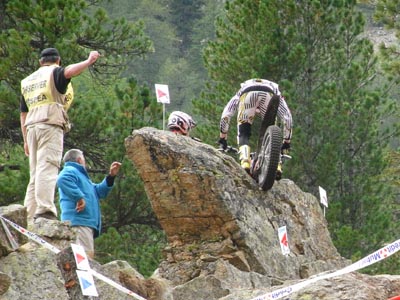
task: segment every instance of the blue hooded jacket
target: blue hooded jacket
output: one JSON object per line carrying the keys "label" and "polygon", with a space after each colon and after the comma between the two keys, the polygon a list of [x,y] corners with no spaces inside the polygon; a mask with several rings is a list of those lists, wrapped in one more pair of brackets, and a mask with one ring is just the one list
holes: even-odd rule
{"label": "blue hooded jacket", "polygon": [[[58,176],[57,183],[59,193],[61,213],[61,221],[70,221],[72,226],[86,226],[94,229],[94,237],[100,236],[101,228],[101,222],[100,199],[105,198],[111,190],[113,186],[108,186],[105,178],[101,183],[97,184],[93,183],[89,177],[87,172],[84,166],[75,162],[66,162],[63,169]],[[76,206],[79,199],[82,198],[85,200],[86,205],[82,212],[76,212]]]}

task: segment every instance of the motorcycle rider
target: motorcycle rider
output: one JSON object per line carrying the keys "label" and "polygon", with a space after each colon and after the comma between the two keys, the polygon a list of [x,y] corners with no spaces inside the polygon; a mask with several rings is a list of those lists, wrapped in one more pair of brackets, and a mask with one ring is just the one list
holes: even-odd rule
{"label": "motorcycle rider", "polygon": [[[230,100],[225,107],[222,114],[220,122],[220,137],[218,142],[221,148],[227,150],[227,135],[229,128],[229,123],[232,116],[237,112],[237,126],[238,130],[237,137],[237,142],[239,146],[239,157],[242,168],[249,172],[250,168],[250,150],[249,141],[251,134],[251,127],[256,114],[259,114],[263,119],[266,112],[270,99],[275,95],[279,97],[279,105],[277,115],[282,120],[284,128],[284,137],[282,145],[282,152],[288,152],[290,148],[291,137],[292,133],[292,116],[288,106],[280,91],[277,83],[264,79],[253,78],[241,83],[241,87],[237,92]],[[276,175],[280,176],[281,174]]]}
{"label": "motorcycle rider", "polygon": [[189,136],[190,130],[194,128],[196,125],[196,123],[190,115],[181,111],[173,111],[170,115],[168,119],[168,123],[167,126],[169,130],[170,131],[179,134],[187,136]]}

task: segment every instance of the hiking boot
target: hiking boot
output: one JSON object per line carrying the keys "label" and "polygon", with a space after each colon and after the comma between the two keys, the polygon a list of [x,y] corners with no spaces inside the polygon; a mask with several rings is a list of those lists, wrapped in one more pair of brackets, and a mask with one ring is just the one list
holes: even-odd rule
{"label": "hiking boot", "polygon": [[245,169],[246,172],[250,174],[250,163],[247,161],[243,161],[241,162],[241,166],[244,170]]}
{"label": "hiking boot", "polygon": [[243,145],[239,147],[239,157],[242,168],[245,169],[248,174],[250,171],[250,147],[247,145]]}
{"label": "hiking boot", "polygon": [[35,220],[39,218],[44,218],[50,220],[58,220],[58,218],[54,215],[55,214],[49,211],[46,211],[46,212],[38,214],[35,214],[34,217]]}
{"label": "hiking boot", "polygon": [[283,174],[282,169],[282,164],[283,163],[279,162],[276,174],[276,178],[275,178],[278,182],[281,178],[282,180],[282,172]]}

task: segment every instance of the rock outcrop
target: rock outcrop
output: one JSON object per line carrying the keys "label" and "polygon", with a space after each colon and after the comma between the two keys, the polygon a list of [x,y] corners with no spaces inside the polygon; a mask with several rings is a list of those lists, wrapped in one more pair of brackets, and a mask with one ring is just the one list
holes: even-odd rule
{"label": "rock outcrop", "polygon": [[[32,241],[27,241],[24,236],[8,226],[17,241],[24,242],[15,250],[10,250],[0,256],[0,300],[35,300],[39,299],[58,300],[71,300],[89,299],[81,294],[77,297],[69,291],[70,287],[79,287],[77,281],[73,286],[63,277],[62,266],[58,266],[62,252],[70,251],[70,244],[75,238],[75,232],[68,224],[58,221],[42,219],[38,219],[36,223],[28,225],[28,229],[31,233],[40,234],[40,238],[49,243],[56,248],[64,251],[57,254]],[[103,265],[91,259],[90,264],[94,270],[121,285],[126,278],[135,279],[137,284],[137,289],[145,295],[142,286],[148,281],[127,263],[122,261],[116,261]],[[13,205],[9,207],[0,207],[0,215],[26,229],[26,208],[20,205]],[[124,294],[108,284],[100,280],[96,280],[96,287],[101,299],[114,300],[132,299],[132,296]],[[4,236],[4,229],[0,224],[0,247],[9,249],[9,239]],[[158,288],[158,294],[146,299],[153,300],[159,300],[163,297],[165,289]],[[161,286],[162,280],[159,280],[158,286]],[[24,220],[19,218],[25,216]]]}
{"label": "rock outcrop", "polygon": [[[164,251],[165,259],[159,266],[159,275],[171,281],[174,287],[173,294],[174,300],[191,298],[202,299],[249,299],[265,292],[271,287],[304,279],[323,272],[340,269],[351,262],[341,257],[332,243],[325,218],[317,198],[300,190],[292,181],[285,179],[278,182],[267,192],[260,190],[254,181],[239,165],[235,159],[210,146],[187,137],[151,128],[145,128],[135,131],[125,141],[127,154],[140,174],[153,208],[168,237],[169,245]],[[291,253],[286,256],[282,254],[277,231],[282,226],[286,225]],[[332,279],[329,283],[332,289],[327,297],[310,297],[316,299],[348,299],[338,297],[342,292],[342,287],[334,282],[339,279]],[[362,294],[363,289],[359,287],[351,292],[344,288],[348,294]],[[366,284],[368,276],[358,274],[359,282]],[[351,282],[346,282],[343,286],[351,286]],[[347,280],[353,280],[350,274]]]}
{"label": "rock outcrop", "polygon": [[[91,260],[91,268],[149,300],[185,300],[189,299],[208,300],[250,300],[274,290],[292,286],[310,278],[349,266],[351,262],[341,257],[332,243],[319,201],[312,195],[301,191],[292,181],[285,179],[278,182],[267,192],[261,191],[234,158],[219,152],[210,146],[187,137],[151,128],[135,130],[125,141],[127,155],[139,172],[154,210],[168,238],[168,245],[164,250],[164,258],[153,276],[146,279],[126,263],[118,261],[103,265]],[[13,231],[18,247],[12,246],[2,226],[0,228],[0,300],[48,299],[86,299],[69,290],[61,269],[67,264],[60,263],[60,255],[69,255],[69,245],[74,239],[74,232],[66,223],[41,219],[37,223],[29,225],[30,230],[63,251],[59,254],[55,254],[40,245]],[[400,277],[390,275],[370,276],[352,272],[343,275],[316,281],[289,295],[291,300],[318,299],[324,300],[385,299],[400,294]],[[0,215],[26,228],[26,209],[19,205],[0,208]],[[95,280],[100,299],[133,299],[104,282]],[[277,231],[281,226],[286,226],[290,251],[288,255],[282,255]]]}
{"label": "rock outcrop", "polygon": [[[268,193],[260,190],[252,179],[236,162],[233,158],[219,152],[214,148],[186,137],[148,128],[134,132],[132,136],[126,140],[127,154],[138,170],[143,180],[154,210],[169,239],[170,247],[165,250],[166,259],[160,266],[160,274],[176,284],[182,284],[200,275],[204,276],[215,273],[215,262],[221,259],[241,271],[263,275],[264,280],[259,283],[265,287],[265,280],[276,283],[286,280],[301,279],[320,272],[343,267],[346,261],[340,257],[332,243],[318,200],[310,194],[303,193],[294,183],[288,180],[279,181]],[[282,255],[277,230],[284,224],[287,228],[290,242],[291,254],[287,256]]]}

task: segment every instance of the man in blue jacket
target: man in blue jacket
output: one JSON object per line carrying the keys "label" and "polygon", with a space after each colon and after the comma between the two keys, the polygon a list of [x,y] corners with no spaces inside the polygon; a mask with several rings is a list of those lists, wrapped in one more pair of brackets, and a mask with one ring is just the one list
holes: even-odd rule
{"label": "man in blue jacket", "polygon": [[109,175],[105,177],[103,181],[97,184],[93,183],[89,177],[86,168],[86,164],[84,155],[82,151],[78,149],[71,149],[65,153],[63,158],[64,166],[57,179],[57,184],[59,192],[61,213],[61,221],[69,221],[73,227],[75,227],[77,231],[76,243],[83,246],[89,257],[94,258],[94,238],[100,235],[101,227],[101,222],[100,199],[105,198],[113,187],[115,178],[121,166],[121,162],[113,162],[110,167]]}

